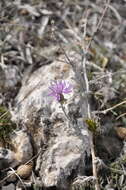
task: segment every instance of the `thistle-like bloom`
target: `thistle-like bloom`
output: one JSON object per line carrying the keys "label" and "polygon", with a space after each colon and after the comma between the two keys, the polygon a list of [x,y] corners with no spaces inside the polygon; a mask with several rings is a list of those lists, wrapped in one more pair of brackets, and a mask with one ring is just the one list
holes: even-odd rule
{"label": "thistle-like bloom", "polygon": [[64,100],[64,98],[63,94],[68,94],[72,92],[72,84],[71,86],[68,82],[62,81],[56,81],[54,82],[52,84],[49,88],[51,91],[48,95],[51,96],[53,96],[56,100],[60,102],[60,101]]}

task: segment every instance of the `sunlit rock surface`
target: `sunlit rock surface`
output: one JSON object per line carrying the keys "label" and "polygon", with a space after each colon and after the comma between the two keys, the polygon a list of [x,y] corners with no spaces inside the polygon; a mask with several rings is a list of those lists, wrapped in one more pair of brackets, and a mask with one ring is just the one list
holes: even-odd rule
{"label": "sunlit rock surface", "polygon": [[[75,75],[71,65],[64,62],[63,63],[56,61],[48,65],[44,65],[30,74],[29,76],[26,75],[22,84],[22,87],[16,99],[15,109],[12,111],[13,119],[23,127],[25,126],[29,133],[31,134],[36,152],[40,152],[40,153],[36,161],[36,165],[35,170],[39,173],[40,179],[42,182],[43,186],[48,187],[56,186],[64,189],[67,188],[68,183],[68,179],[85,173],[85,163],[86,155],[90,154],[89,138],[86,126],[84,124],[82,117],[83,114],[80,108],[80,104],[82,104],[78,91],[79,89],[77,84],[74,79]],[[62,80],[60,79],[67,81],[73,85],[73,89],[72,93],[63,95],[66,101],[63,105],[66,113],[66,116],[59,102],[57,102],[53,97],[49,96],[48,97],[49,91],[50,82],[56,80]],[[42,151],[44,145],[46,147],[44,151]],[[25,125],[21,125],[22,122]]]}

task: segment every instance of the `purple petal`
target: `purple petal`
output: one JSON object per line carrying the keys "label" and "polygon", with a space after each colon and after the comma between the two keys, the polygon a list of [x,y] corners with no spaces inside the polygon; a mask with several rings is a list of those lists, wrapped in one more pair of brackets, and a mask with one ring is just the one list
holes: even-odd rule
{"label": "purple petal", "polygon": [[56,89],[52,87],[49,87],[49,88],[52,92],[56,93]]}
{"label": "purple petal", "polygon": [[58,101],[60,101],[60,96],[61,95],[57,94],[56,99]]}
{"label": "purple petal", "polygon": [[47,95],[50,96],[55,96],[55,93],[53,92],[51,92]]}
{"label": "purple petal", "polygon": [[63,93],[68,93],[72,92],[72,87],[73,89],[72,85],[69,85],[69,86],[63,89]]}
{"label": "purple petal", "polygon": [[60,101],[61,97],[62,94],[63,96],[63,93],[67,94],[71,92],[72,92],[72,87],[73,89],[72,85],[71,85],[65,81],[54,81],[50,87],[48,88],[52,91],[47,95],[55,97],[57,101]]}
{"label": "purple petal", "polygon": [[57,93],[61,94],[63,89],[63,85],[61,80],[58,84],[58,81],[56,85],[57,87]]}

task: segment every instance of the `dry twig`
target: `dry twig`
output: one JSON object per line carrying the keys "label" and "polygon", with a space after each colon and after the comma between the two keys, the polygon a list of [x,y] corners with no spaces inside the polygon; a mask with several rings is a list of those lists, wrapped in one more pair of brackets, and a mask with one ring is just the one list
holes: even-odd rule
{"label": "dry twig", "polygon": [[103,114],[107,114],[107,112],[111,111],[116,108],[126,103],[126,100],[123,101],[107,109],[100,111],[94,111],[95,114],[99,114],[99,113]]}

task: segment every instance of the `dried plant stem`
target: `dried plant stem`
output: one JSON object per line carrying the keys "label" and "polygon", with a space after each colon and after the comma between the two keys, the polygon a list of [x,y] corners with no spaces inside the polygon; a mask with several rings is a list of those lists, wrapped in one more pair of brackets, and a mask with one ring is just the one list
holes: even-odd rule
{"label": "dried plant stem", "polygon": [[8,110],[0,116],[0,119],[4,118],[4,116],[6,116],[9,112],[9,110]]}
{"label": "dried plant stem", "polygon": [[100,114],[99,113],[105,114],[110,111],[124,104],[126,104],[126,100],[123,101],[107,109],[100,111],[95,111],[94,113],[98,114],[96,113]]}
{"label": "dried plant stem", "polygon": [[[89,100],[89,84],[87,75],[86,64],[86,57],[88,50],[89,47],[85,48],[84,46],[83,48],[82,64],[83,74],[83,78],[85,89],[86,101],[87,111],[87,115],[88,119],[91,119],[91,110]],[[96,161],[95,151],[93,139],[93,134],[90,130],[89,132],[90,142],[91,151],[92,159],[92,168],[93,176],[95,177],[96,181],[95,186],[95,190],[100,190],[100,186],[99,185],[97,172]],[[84,28],[84,39],[86,36],[87,20],[87,16],[85,21]],[[87,15],[88,17],[88,14]]]}
{"label": "dried plant stem", "polygon": [[[94,146],[93,139],[93,133],[89,131],[90,139],[91,152],[92,158],[92,165],[93,175],[96,179],[95,188],[96,190],[100,190],[100,187],[98,181],[97,169],[96,164],[96,159]],[[87,100],[87,115],[90,120],[91,118],[91,111],[89,102],[88,98],[89,90],[89,84],[87,75],[86,66],[86,56],[84,56],[83,59],[83,64],[82,62],[83,66],[83,72],[84,76],[85,88],[87,97],[86,102]]]}
{"label": "dried plant stem", "polygon": [[89,119],[91,119],[91,115],[90,106],[88,99],[89,91],[89,84],[86,70],[86,54],[83,58],[82,64],[83,66],[83,70],[84,80],[86,92],[87,100],[87,114]]}
{"label": "dried plant stem", "polygon": [[97,172],[96,161],[95,150],[93,140],[93,135],[90,131],[90,139],[91,137],[90,142],[91,148],[92,162],[92,169],[93,175],[96,179],[95,188],[95,190],[100,190],[100,185],[99,185]]}
{"label": "dried plant stem", "polygon": [[126,113],[124,113],[120,115],[115,119],[117,120],[125,116],[126,114]]}
{"label": "dried plant stem", "polygon": [[62,110],[67,119],[70,121],[70,119],[66,112],[64,107],[62,103],[60,103]]}
{"label": "dried plant stem", "polygon": [[[83,74],[85,87],[86,94],[87,98],[86,96],[87,106],[87,113],[88,119],[91,119],[91,112],[89,100],[88,96],[89,94],[89,84],[87,75],[86,66],[86,55],[85,53],[82,59]],[[93,133],[89,131],[90,139],[91,152],[92,158],[92,169],[93,175],[96,179],[95,188],[96,190],[100,190],[100,187],[98,181],[97,169],[96,164],[96,159],[94,146],[93,137]]]}
{"label": "dried plant stem", "polygon": [[98,30],[101,26],[103,19],[109,7],[110,1],[112,0],[108,0],[105,7],[103,12],[98,23],[94,32],[93,35],[92,35],[90,40],[86,49],[88,50],[89,49],[92,42]]}

